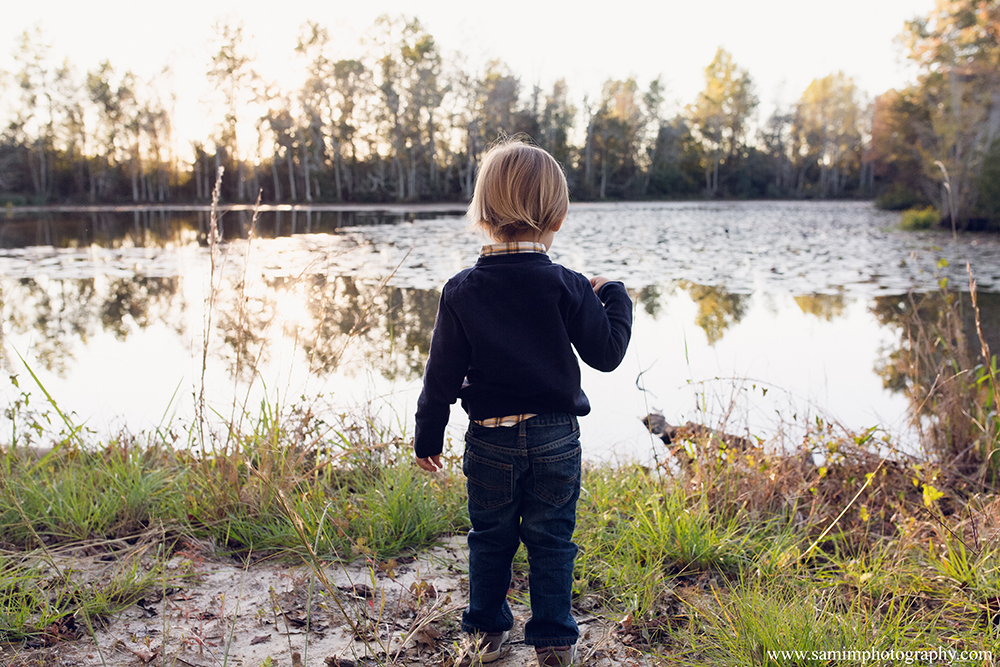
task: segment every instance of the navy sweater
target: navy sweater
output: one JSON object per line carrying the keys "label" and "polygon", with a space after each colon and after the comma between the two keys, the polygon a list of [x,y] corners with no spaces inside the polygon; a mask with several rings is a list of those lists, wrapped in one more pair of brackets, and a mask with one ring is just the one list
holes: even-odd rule
{"label": "navy sweater", "polygon": [[601,286],[599,298],[586,277],[553,262],[543,253],[519,253],[480,257],[476,265],[457,274],[443,288],[416,414],[415,453],[420,459],[441,453],[451,405],[459,397],[471,421],[527,413],[564,412],[582,416],[590,412],[590,404],[580,385],[580,371],[573,347],[585,363],[606,373],[618,367],[624,356],[631,335],[632,305],[622,282],[611,282]]}

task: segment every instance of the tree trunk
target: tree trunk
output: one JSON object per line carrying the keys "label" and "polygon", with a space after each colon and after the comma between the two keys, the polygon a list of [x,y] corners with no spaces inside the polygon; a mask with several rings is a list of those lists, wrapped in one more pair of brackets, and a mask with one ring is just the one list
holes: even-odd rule
{"label": "tree trunk", "polygon": [[313,163],[315,170],[313,177],[313,197],[316,199],[321,199],[322,195],[318,177],[325,163],[322,153],[325,148],[325,144],[321,128],[314,127],[313,136],[313,149],[312,153]]}
{"label": "tree trunk", "polygon": [[401,161],[397,155],[393,157],[393,163],[396,179],[396,199],[401,202],[405,197],[405,178]]}
{"label": "tree trunk", "polygon": [[200,157],[196,156],[194,164],[194,173],[196,192],[196,199],[200,201],[203,197],[202,188],[202,169]]}
{"label": "tree trunk", "polygon": [[277,150],[275,150],[272,161],[271,166],[274,191],[274,200],[280,204],[282,197],[277,166],[278,157]]}
{"label": "tree trunk", "polygon": [[96,180],[93,163],[96,158],[87,159],[87,167],[89,178],[89,200],[92,204],[96,199]]}
{"label": "tree trunk", "polygon": [[291,202],[297,201],[297,195],[292,151],[292,147],[290,144],[286,150],[286,158],[289,182]]}
{"label": "tree trunk", "polygon": [[131,161],[131,174],[132,198],[134,202],[138,202],[140,196],[138,178],[137,160],[133,154]]}
{"label": "tree trunk", "polygon": [[37,196],[41,191],[41,185],[39,179],[38,173],[35,167],[35,161],[33,157],[31,149],[25,148],[25,157],[30,175],[31,175],[32,183]]}
{"label": "tree trunk", "polygon": [[303,173],[305,192],[305,201],[312,203],[311,179],[310,166],[310,160],[307,147],[302,145],[301,155],[301,159],[303,166]]}
{"label": "tree trunk", "polygon": [[593,151],[593,133],[594,129],[593,114],[591,114],[588,120],[587,134],[585,148],[585,161],[584,180],[588,187],[592,187],[593,183],[592,165]]}
{"label": "tree trunk", "polygon": [[237,188],[238,194],[237,196],[238,200],[243,201],[246,199],[246,183],[245,185],[246,178],[244,160],[237,158]]}
{"label": "tree trunk", "polygon": [[712,197],[716,197],[718,190],[719,166],[720,162],[719,158],[718,151],[716,151],[713,157],[713,178],[711,192]]}
{"label": "tree trunk", "polygon": [[986,138],[985,149],[989,150],[997,136],[1000,135],[1000,91],[992,92],[990,111],[986,127]]}
{"label": "tree trunk", "polygon": [[335,138],[333,140],[333,162],[334,180],[335,194],[337,201],[343,201],[342,189],[341,168],[342,159],[340,153],[339,141]]}
{"label": "tree trunk", "polygon": [[478,129],[475,120],[467,126],[467,156],[466,167],[463,180],[463,194],[466,200],[471,200],[473,193],[476,168],[476,148],[475,131]]}
{"label": "tree trunk", "polygon": [[41,189],[40,193],[43,197],[47,198],[49,187],[48,170],[47,159],[44,140],[39,137],[39,170],[40,180],[39,180]]}
{"label": "tree trunk", "polygon": [[435,197],[440,196],[438,184],[439,177],[436,156],[435,129],[433,113],[432,109],[428,108],[428,136],[429,140],[428,144],[429,152],[429,174],[430,188]]}
{"label": "tree trunk", "polygon": [[607,161],[606,150],[602,150],[601,178],[600,185],[599,198],[603,201],[606,197],[607,169],[608,159]]}
{"label": "tree trunk", "polygon": [[[215,172],[214,170],[215,179],[219,179],[220,177],[221,160],[218,148],[217,146],[214,154]],[[210,193],[214,192],[214,181],[209,181],[209,175],[206,173],[206,192]],[[221,193],[222,188],[220,186],[220,196],[224,196]],[[209,194],[210,198],[213,195]]]}
{"label": "tree trunk", "polygon": [[657,152],[659,141],[659,129],[657,129],[657,136],[654,140],[652,150],[650,154],[650,161],[642,177],[641,194],[644,199],[647,194],[652,171],[656,163],[657,157]]}

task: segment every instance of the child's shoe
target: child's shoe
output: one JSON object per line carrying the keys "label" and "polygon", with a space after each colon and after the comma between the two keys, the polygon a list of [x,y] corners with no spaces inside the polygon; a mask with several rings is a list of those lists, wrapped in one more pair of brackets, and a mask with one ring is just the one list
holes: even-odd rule
{"label": "child's shoe", "polygon": [[574,663],[576,658],[576,645],[555,647],[551,646],[541,647],[536,647],[536,655],[539,667],[568,667]]}
{"label": "child's shoe", "polygon": [[503,646],[509,639],[509,631],[505,631],[501,633],[484,633],[477,636],[478,644],[478,656],[481,663],[488,663],[493,662],[499,659],[501,655]]}

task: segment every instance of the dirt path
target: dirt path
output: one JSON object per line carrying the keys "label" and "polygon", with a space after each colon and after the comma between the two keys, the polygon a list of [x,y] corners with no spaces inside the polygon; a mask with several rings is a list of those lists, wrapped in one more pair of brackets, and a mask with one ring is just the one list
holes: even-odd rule
{"label": "dirt path", "polygon": [[[167,576],[155,590],[111,620],[107,628],[96,632],[96,643],[88,638],[40,648],[0,647],[0,665],[15,667],[135,667],[144,665],[187,667],[361,667],[390,664],[454,666],[469,651],[458,625],[467,594],[465,537],[455,537],[415,558],[376,564],[362,558],[347,566],[331,566],[325,574],[338,593],[332,597],[307,567],[265,561],[246,567],[208,559],[196,553],[175,556],[167,565]],[[613,623],[579,609],[574,612],[581,627],[580,653],[586,665],[647,665],[641,653],[619,642]],[[517,667],[535,665],[534,650],[523,643],[523,624],[530,616],[526,591],[517,592],[512,608],[515,618],[510,647],[496,666]],[[525,582],[514,581],[514,589],[525,588]]]}

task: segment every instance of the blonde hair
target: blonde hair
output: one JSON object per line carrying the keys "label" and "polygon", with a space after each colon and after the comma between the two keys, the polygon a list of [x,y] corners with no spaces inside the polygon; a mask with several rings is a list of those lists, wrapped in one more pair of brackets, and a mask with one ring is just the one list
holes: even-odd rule
{"label": "blonde hair", "polygon": [[498,241],[511,241],[521,232],[532,229],[541,234],[558,225],[566,216],[569,204],[568,189],[565,176],[560,166],[552,156],[543,149],[515,140],[506,139],[497,144],[488,151],[479,168],[473,197],[468,209],[469,219]]}

